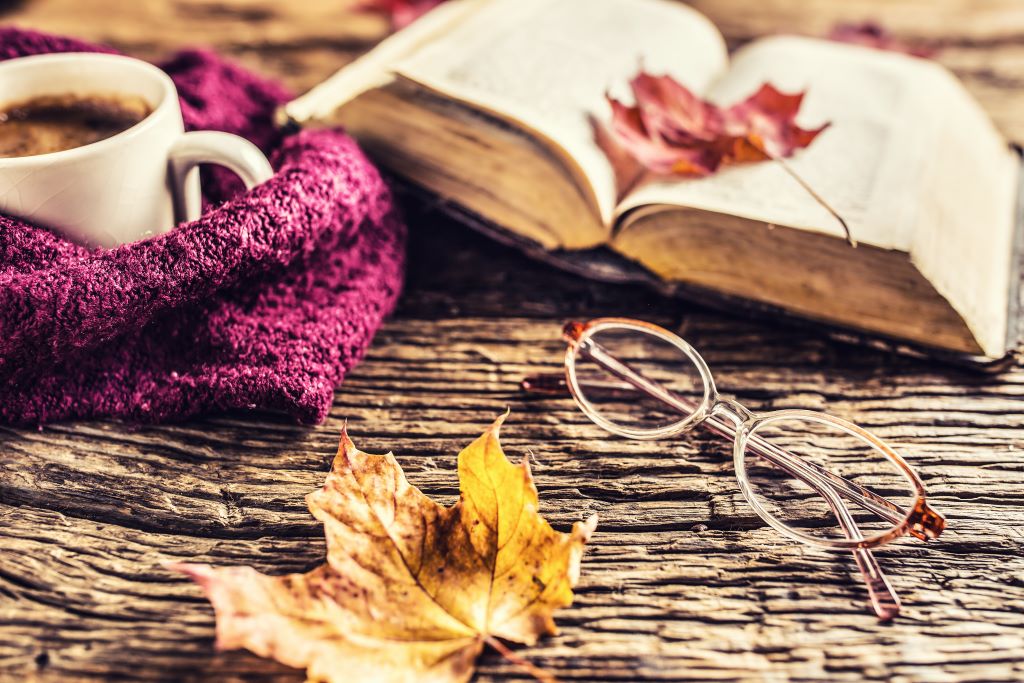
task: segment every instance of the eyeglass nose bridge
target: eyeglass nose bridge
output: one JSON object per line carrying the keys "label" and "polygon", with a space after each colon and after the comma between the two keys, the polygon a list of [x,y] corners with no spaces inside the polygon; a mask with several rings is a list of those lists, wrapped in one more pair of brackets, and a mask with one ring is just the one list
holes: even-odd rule
{"label": "eyeglass nose bridge", "polygon": [[719,396],[714,389],[710,399],[710,405],[707,416],[720,416],[725,417],[734,422],[736,427],[755,419],[755,414],[733,398]]}

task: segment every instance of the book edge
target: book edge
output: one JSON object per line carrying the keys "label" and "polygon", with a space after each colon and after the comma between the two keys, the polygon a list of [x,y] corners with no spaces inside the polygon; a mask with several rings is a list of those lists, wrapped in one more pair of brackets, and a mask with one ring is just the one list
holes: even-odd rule
{"label": "book edge", "polygon": [[782,320],[794,328],[814,331],[827,338],[907,357],[936,360],[953,365],[995,373],[1014,363],[1018,357],[1024,357],[1024,323],[1020,318],[1024,308],[1021,278],[1024,274],[1024,148],[1011,144],[1021,161],[1018,185],[1015,235],[1012,248],[1006,353],[998,358],[941,349],[808,318],[778,306],[753,301],[685,283],[664,281],[647,269],[605,246],[580,251],[546,250],[538,243],[499,226],[453,202],[412,184],[395,175],[388,176],[396,190],[418,203],[427,211],[436,210],[500,243],[513,248],[531,258],[588,279],[616,284],[640,284],[668,297],[687,300],[712,309],[727,312],[739,310],[760,321]]}

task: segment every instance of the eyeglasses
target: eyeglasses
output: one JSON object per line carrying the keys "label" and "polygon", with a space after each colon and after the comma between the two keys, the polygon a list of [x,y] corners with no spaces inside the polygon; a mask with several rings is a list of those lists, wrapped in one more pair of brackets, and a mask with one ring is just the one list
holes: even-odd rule
{"label": "eyeglasses", "polygon": [[531,393],[562,393],[568,388],[580,409],[596,424],[614,434],[633,439],[656,439],[674,436],[701,426],[717,436],[732,440],[735,470],[741,493],[757,515],[782,535],[815,547],[851,551],[864,578],[874,612],[883,620],[893,619],[900,611],[900,600],[871,550],[907,534],[924,541],[939,537],[946,524],[943,516],[928,506],[924,486],[915,472],[894,449],[870,432],[850,422],[824,413],[804,410],[784,410],[755,414],[733,399],[720,396],[705,361],[684,339],[658,326],[630,319],[602,318],[585,323],[569,322],[562,331],[567,343],[564,377],[544,375],[524,379],[523,388]]}

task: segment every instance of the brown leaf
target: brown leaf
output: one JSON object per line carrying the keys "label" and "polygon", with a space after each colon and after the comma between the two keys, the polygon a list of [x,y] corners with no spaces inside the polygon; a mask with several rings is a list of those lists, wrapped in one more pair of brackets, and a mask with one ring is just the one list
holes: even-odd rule
{"label": "brown leaf", "polygon": [[442,507],[409,484],[393,455],[370,455],[357,450],[344,431],[340,448],[323,488],[306,497],[310,511],[324,526],[327,543],[327,562],[307,573],[272,578],[248,567],[220,568],[190,564],[174,565],[202,585],[216,612],[218,649],[244,648],[294,667],[306,667],[310,681],[468,681],[485,641],[507,651],[496,638],[532,645],[540,635],[556,633],[552,612],[571,603],[584,545],[596,525],[596,517],[575,524],[570,534],[554,531],[538,512],[538,496],[526,458],[517,466],[506,459],[497,438],[503,417],[458,455],[460,498],[452,507]]}
{"label": "brown leaf", "polygon": [[618,143],[644,166],[654,172],[702,176],[714,173],[724,164],[749,162],[790,156],[798,149],[808,146],[829,124],[808,131],[794,123],[805,93],[785,94],[766,84],[746,100],[723,109],[699,97],[669,76],[653,76],[641,71],[630,83],[636,104],[631,107],[609,97],[612,114],[612,131]]}

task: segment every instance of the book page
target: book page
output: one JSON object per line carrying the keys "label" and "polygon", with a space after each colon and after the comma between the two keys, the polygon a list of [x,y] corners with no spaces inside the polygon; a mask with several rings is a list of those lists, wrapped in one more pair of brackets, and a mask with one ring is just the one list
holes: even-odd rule
{"label": "book page", "polygon": [[306,93],[287,103],[282,109],[287,119],[300,124],[321,121],[330,121],[337,110],[363,93],[384,86],[394,81],[394,65],[451,30],[459,23],[487,5],[500,0],[449,0],[435,8],[406,28],[384,39],[372,50],[341,69]]}
{"label": "book page", "polygon": [[592,117],[606,122],[611,114],[604,95],[609,91],[617,97],[626,96],[628,80],[643,66],[649,71],[670,73],[691,88],[701,93],[725,71],[728,53],[721,35],[702,14],[671,0],[493,0],[449,33],[396,65],[395,71],[400,75],[447,96],[481,108],[524,127],[551,144],[586,191],[590,192],[603,222],[610,226],[618,194],[614,168],[596,141]]}
{"label": "book page", "polygon": [[[933,142],[928,159],[925,192],[916,198],[919,209],[911,250],[912,261],[936,288],[962,316],[988,356],[998,358],[1008,351],[1007,342],[1016,346],[1017,339],[1008,340],[1011,279],[1017,276],[1013,261],[1020,256],[1015,250],[1021,158],[1004,141],[987,115],[973,98],[944,95],[940,92],[935,95],[942,104],[940,132]],[[963,88],[948,73],[949,90]]]}
{"label": "book page", "polygon": [[[784,92],[807,91],[797,122],[806,129],[832,123],[810,146],[786,161],[791,168],[844,217],[857,241],[909,252],[913,235],[916,206],[929,146],[935,143],[934,117],[921,109],[929,89],[920,76],[936,67],[916,58],[808,38],[777,37],[760,40],[740,50],[734,57],[731,71],[708,90],[708,98],[723,107],[744,100],[767,81]],[[708,210],[843,237],[842,226],[777,163],[760,162],[725,168],[713,176],[697,179],[654,179],[639,186],[624,200],[619,212],[650,204],[673,204]]]}
{"label": "book page", "polygon": [[[828,121],[832,124],[806,149],[798,151],[787,163],[848,221],[853,236],[861,243],[909,253],[913,263],[962,316],[988,355],[1001,356],[1005,342],[1016,171],[1013,154],[964,87],[943,67],[927,60],[860,47],[800,37],[776,37],[756,41],[735,54],[731,71],[708,90],[708,98],[724,106],[746,98],[768,81],[784,92],[808,91],[797,122],[811,128]],[[842,227],[777,163],[766,161],[727,168],[707,178],[654,180],[639,185],[619,206],[619,215],[628,214],[619,230],[628,230],[631,218],[666,205],[683,206],[842,237]]]}

